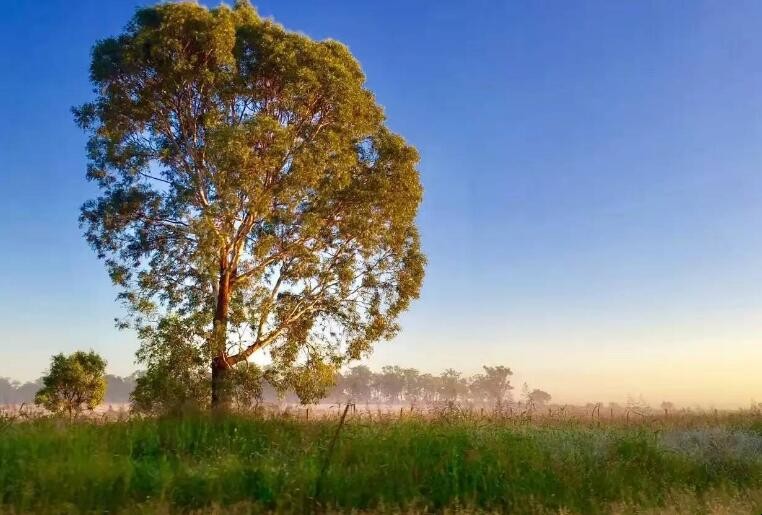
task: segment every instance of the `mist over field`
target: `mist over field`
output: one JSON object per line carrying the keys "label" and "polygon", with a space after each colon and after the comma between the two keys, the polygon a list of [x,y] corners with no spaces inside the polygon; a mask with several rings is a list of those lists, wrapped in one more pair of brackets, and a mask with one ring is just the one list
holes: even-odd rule
{"label": "mist over field", "polygon": [[[453,369],[434,374],[416,369],[397,366],[387,366],[374,371],[363,365],[356,365],[337,376],[334,385],[322,398],[315,401],[314,405],[332,405],[350,401],[388,410],[406,406],[443,401],[456,401],[474,405],[491,405],[480,384],[484,376],[483,371],[468,375]],[[762,404],[750,395],[747,402],[718,403],[680,402],[680,397],[655,397],[648,398],[643,395],[628,394],[621,397],[605,397],[603,393],[610,390],[602,387],[597,395],[587,398],[553,390],[552,401],[542,403],[558,408],[592,409],[596,405],[614,409],[619,413],[631,406],[643,410],[660,410],[663,403],[669,403],[674,409],[698,412],[710,412],[716,409],[725,410],[754,407]],[[25,382],[0,377],[0,405],[14,406],[33,403],[35,394],[42,384],[42,379]],[[106,392],[101,407],[109,405],[129,406],[131,394],[141,373],[137,371],[127,376],[106,375]],[[521,375],[512,372],[506,377],[507,385],[504,402],[519,405],[527,401],[527,393],[540,388],[529,388],[529,383],[521,380]],[[272,385],[265,383],[259,402],[280,406],[297,405],[301,402],[293,391],[278,392]],[[352,385],[352,377],[360,370],[367,371],[360,382]],[[449,381],[452,385],[449,393],[443,393]]]}

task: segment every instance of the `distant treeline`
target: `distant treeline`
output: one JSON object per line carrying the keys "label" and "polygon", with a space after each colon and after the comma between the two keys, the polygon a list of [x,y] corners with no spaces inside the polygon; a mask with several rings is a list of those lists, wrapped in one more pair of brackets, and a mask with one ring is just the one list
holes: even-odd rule
{"label": "distant treeline", "polygon": [[[483,366],[483,373],[467,376],[453,369],[448,369],[438,375],[422,373],[415,369],[396,366],[384,366],[378,372],[361,365],[349,369],[335,378],[335,386],[327,392],[324,402],[387,403],[426,404],[444,401],[453,401],[486,404],[508,403],[513,401],[513,387],[510,382],[511,370],[503,366]],[[36,392],[41,388],[41,380],[23,383],[6,378],[0,378],[0,405],[32,403]],[[106,375],[107,387],[104,404],[121,404],[130,402],[130,393],[134,390],[139,371],[127,377]],[[266,382],[262,387],[261,401],[295,403],[299,400],[293,393],[280,393]],[[520,395],[522,401],[543,405],[551,399],[550,395],[541,390],[530,390],[525,384]]]}
{"label": "distant treeline", "polygon": [[[42,387],[42,383],[41,379],[31,382],[21,383],[8,378],[0,378],[0,405],[17,405],[25,403],[30,404],[34,402],[35,393]],[[135,381],[138,373],[126,377],[122,377],[109,374],[105,376],[107,383],[106,394],[104,400],[104,404],[116,404],[129,402],[130,394],[135,387]]]}
{"label": "distant treeline", "polygon": [[[484,366],[482,373],[470,376],[465,376],[455,369],[448,369],[438,375],[422,373],[415,369],[396,366],[385,366],[379,371],[371,371],[367,366],[358,366],[337,377],[336,386],[326,395],[326,400],[336,402],[351,400],[356,403],[427,404],[453,401],[480,404],[489,404],[510,403],[513,399],[512,391],[513,387],[510,382],[511,370],[503,366]],[[521,394],[524,400],[540,404],[550,401],[550,395],[540,390],[530,390],[525,384]]]}

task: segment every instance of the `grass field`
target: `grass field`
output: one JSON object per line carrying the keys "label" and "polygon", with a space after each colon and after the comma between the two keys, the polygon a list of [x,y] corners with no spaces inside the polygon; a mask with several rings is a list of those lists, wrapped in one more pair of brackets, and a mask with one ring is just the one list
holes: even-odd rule
{"label": "grass field", "polygon": [[10,422],[0,427],[0,513],[60,513],[269,512],[486,512],[507,513],[762,513],[762,417],[749,413],[717,417],[697,416],[656,418],[637,422],[558,420],[527,421],[468,417],[348,419],[326,466],[327,451],[337,426],[336,418],[310,421],[279,418],[231,417],[220,420],[202,417],[175,420],[139,419],[105,423],[85,422],[70,424],[52,419]]}

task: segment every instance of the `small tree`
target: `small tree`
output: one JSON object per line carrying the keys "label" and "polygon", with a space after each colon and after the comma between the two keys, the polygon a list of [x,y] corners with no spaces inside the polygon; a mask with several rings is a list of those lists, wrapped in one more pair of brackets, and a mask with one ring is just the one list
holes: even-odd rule
{"label": "small tree", "polygon": [[43,388],[38,391],[35,397],[35,404],[39,405],[56,414],[67,413],[70,419],[81,412],[85,408],[91,411],[101,403],[105,395],[106,389],[105,371],[106,361],[93,351],[87,352],[79,351],[67,356],[59,354],[53,356],[49,373],[42,378]]}

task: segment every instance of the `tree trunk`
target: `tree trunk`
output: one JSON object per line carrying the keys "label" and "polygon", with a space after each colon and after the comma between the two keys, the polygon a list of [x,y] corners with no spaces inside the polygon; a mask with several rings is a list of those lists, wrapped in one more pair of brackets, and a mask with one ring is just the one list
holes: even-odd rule
{"label": "tree trunk", "polygon": [[218,412],[229,411],[231,404],[230,386],[228,381],[230,365],[227,359],[227,324],[230,295],[230,274],[221,264],[220,271],[220,277],[217,302],[213,324],[211,347],[213,356],[211,366],[212,371],[211,394],[211,406],[213,411]]}
{"label": "tree trunk", "polygon": [[216,356],[212,362],[212,380],[211,384],[212,390],[212,395],[211,400],[212,410],[219,413],[223,413],[229,411],[231,407],[230,382],[229,377],[230,367],[226,362],[222,356]]}

